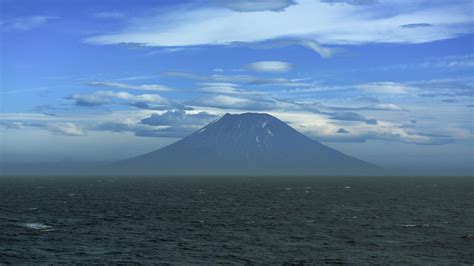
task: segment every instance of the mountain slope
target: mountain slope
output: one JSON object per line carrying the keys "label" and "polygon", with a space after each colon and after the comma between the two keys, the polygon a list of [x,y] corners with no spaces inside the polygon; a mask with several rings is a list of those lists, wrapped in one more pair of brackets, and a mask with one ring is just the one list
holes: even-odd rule
{"label": "mountain slope", "polygon": [[273,116],[266,114],[247,113],[237,115],[227,114],[185,138],[161,149],[119,163],[122,173],[127,172],[138,174],[167,175],[290,175],[359,174],[372,173],[377,170],[376,166],[346,155],[307,137]]}

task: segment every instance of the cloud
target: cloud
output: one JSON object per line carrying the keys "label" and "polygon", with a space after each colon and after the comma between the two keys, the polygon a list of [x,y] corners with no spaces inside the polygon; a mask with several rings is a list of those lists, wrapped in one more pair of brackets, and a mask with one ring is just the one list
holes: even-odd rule
{"label": "cloud", "polygon": [[86,134],[84,130],[73,123],[50,123],[46,125],[47,130],[48,130],[56,134],[68,136],[85,136]]}
{"label": "cloud", "polygon": [[183,137],[189,133],[189,129],[183,130],[183,128],[173,127],[175,128],[165,127],[153,127],[142,124],[136,123],[110,122],[106,122],[97,125],[91,128],[91,130],[98,131],[104,131],[118,133],[130,132],[134,134],[134,136],[145,137],[172,137],[174,138],[179,137]]}
{"label": "cloud", "polygon": [[420,82],[414,84],[420,89],[420,93],[416,96],[425,97],[473,97],[474,86],[469,82],[465,83],[461,83],[457,81],[438,81],[434,80],[436,81]]}
{"label": "cloud", "polygon": [[[232,46],[239,45],[267,45],[275,47],[297,44],[310,48],[325,56],[331,54],[319,44],[332,45],[364,45],[370,43],[400,43],[405,44],[422,43],[448,39],[471,33],[473,20],[469,1],[440,4],[436,3],[425,8],[418,1],[401,4],[395,1],[385,1],[375,5],[369,5],[372,1],[352,1],[346,0],[344,5],[323,3],[315,0],[300,0],[297,4],[289,6],[281,12],[258,11],[252,12],[238,12],[211,6],[194,9],[176,9],[167,13],[158,12],[154,15],[131,19],[127,25],[117,31],[90,37],[85,42],[101,45],[122,44],[137,44],[143,46],[170,47],[186,47],[216,45]],[[412,24],[414,20],[429,24],[436,25],[436,27],[417,27],[407,30],[398,26]],[[389,10],[381,15],[381,11]]]}
{"label": "cloud", "polygon": [[74,123],[68,122],[56,121],[52,122],[37,120],[20,120],[16,121],[0,121],[0,126],[9,129],[37,128],[51,132],[56,135],[71,136],[85,136],[87,135],[84,129]]}
{"label": "cloud", "polygon": [[418,28],[429,27],[433,27],[433,25],[428,23],[411,23],[413,24],[408,24],[400,25],[401,28],[409,29]]}
{"label": "cloud", "polygon": [[203,86],[199,88],[199,91],[204,93],[219,94],[230,94],[251,95],[262,95],[266,93],[264,92],[259,91],[244,89],[240,88],[240,86],[236,84],[232,83],[218,82],[203,82],[197,84]]}
{"label": "cloud", "polygon": [[355,102],[364,103],[368,103],[372,104],[379,103],[380,101],[379,99],[371,97],[361,97],[354,99]]}
{"label": "cloud", "polygon": [[24,124],[22,122],[14,121],[0,121],[0,126],[7,129],[20,129],[24,127]]}
{"label": "cloud", "polygon": [[[330,106],[319,104],[320,107],[325,109],[343,111],[362,111],[367,110],[388,111],[406,111],[408,110],[404,108],[394,104],[382,103],[374,103],[376,104],[371,104],[366,106],[358,107],[348,107],[334,106]],[[362,100],[363,103],[367,102],[366,100]],[[359,102],[357,99],[354,101]]]}
{"label": "cloud", "polygon": [[8,32],[20,32],[29,31],[40,27],[44,25],[50,21],[58,18],[59,17],[45,16],[32,16],[30,17],[22,17],[5,20],[0,20],[0,27],[1,31]]}
{"label": "cloud", "polygon": [[399,142],[418,145],[442,145],[454,143],[456,141],[452,138],[442,138],[429,136],[425,136],[421,134],[402,132],[403,134],[397,131],[395,132],[390,132],[381,130],[379,131],[373,131],[363,132],[356,134],[347,133],[343,134],[329,135],[321,136],[312,134],[312,135],[322,141],[331,142],[356,142],[354,143],[366,142],[370,140],[379,140]]}
{"label": "cloud", "polygon": [[234,11],[241,12],[247,12],[268,11],[282,11],[288,7],[297,3],[293,0],[241,0],[237,1],[233,0],[215,0],[214,3],[217,6],[225,7]]}
{"label": "cloud", "polygon": [[154,127],[143,124],[137,123],[107,122],[94,126],[91,130],[100,131],[106,131],[118,133],[127,132],[132,132],[135,136],[142,137],[157,137],[176,138],[180,138],[185,136],[189,134],[198,129],[192,126],[184,126],[162,127]]}
{"label": "cloud", "polygon": [[109,104],[119,104],[133,106],[144,109],[157,109],[159,110],[172,108],[176,108],[180,109],[185,107],[182,105],[161,96],[157,94],[143,94],[135,95],[125,92],[103,91],[95,91],[97,92],[86,94],[75,94],[65,98],[73,101],[74,99],[76,105],[86,107],[92,107],[104,105]]}
{"label": "cloud", "polygon": [[470,68],[474,68],[474,54],[462,54],[464,55],[447,56],[443,56],[431,57],[424,59],[420,62],[409,64],[401,64],[391,65],[380,67],[375,68],[375,70],[391,71],[395,70],[399,71],[432,69],[437,68],[451,69]]}
{"label": "cloud", "polygon": [[330,116],[328,117],[333,120],[353,121],[359,122],[363,122],[370,125],[374,125],[377,124],[377,120],[373,119],[368,119],[361,115],[357,113],[351,112],[336,112],[332,113],[323,113]]}
{"label": "cloud", "polygon": [[222,94],[237,94],[242,93],[242,90],[235,87],[229,86],[209,86],[207,87],[203,87],[199,89],[199,91],[207,93]]}
{"label": "cloud", "polygon": [[161,75],[172,77],[186,78],[208,82],[229,83],[241,83],[251,85],[270,85],[291,86],[289,87],[298,86],[309,86],[312,84],[301,82],[297,82],[284,78],[264,78],[247,75],[223,75],[215,74],[208,76],[203,76],[185,72],[165,72]]}
{"label": "cloud", "polygon": [[407,94],[417,90],[415,88],[404,84],[392,82],[372,82],[374,83],[361,84],[356,86],[358,89],[369,93],[384,94]]}
{"label": "cloud", "polygon": [[100,19],[120,19],[125,17],[126,16],[122,13],[117,11],[105,11],[101,12],[98,12],[93,14],[93,17]]}
{"label": "cloud", "polygon": [[239,87],[238,89],[239,85],[231,83],[219,82],[204,82],[198,84],[204,87],[199,88],[199,91],[206,93],[221,94],[236,94],[243,93],[245,92],[241,89]]}
{"label": "cloud", "polygon": [[168,111],[162,114],[153,114],[150,116],[141,120],[142,125],[143,124],[155,126],[166,126],[164,125],[173,126],[178,126],[176,125],[182,126],[186,125],[187,126],[193,125],[194,126],[202,126],[218,118],[218,116],[210,114],[206,112],[201,112],[194,114],[189,114],[182,110],[177,110],[173,111]]}
{"label": "cloud", "polygon": [[287,72],[292,69],[292,64],[286,62],[278,61],[261,61],[257,62],[251,63],[247,65],[247,68],[253,70],[253,71],[271,73],[282,73]]}
{"label": "cloud", "polygon": [[124,84],[126,83],[114,82],[104,81],[102,82],[89,82],[85,83],[86,85],[100,87],[104,87],[121,89],[138,90],[155,91],[159,91],[164,92],[173,91],[173,89],[166,86],[154,84],[134,85]]}
{"label": "cloud", "polygon": [[346,134],[351,133],[343,128],[339,128],[337,131],[338,134]]}
{"label": "cloud", "polygon": [[320,2],[333,4],[338,3],[343,3],[351,5],[373,5],[378,3],[380,1],[376,0],[319,0],[322,1]]}
{"label": "cloud", "polygon": [[329,142],[365,142],[371,140],[380,140],[398,142],[419,145],[442,145],[452,143],[456,140],[450,136],[435,134],[428,134],[422,131],[416,131],[413,129],[408,130],[398,124],[379,120],[377,124],[367,124],[363,125],[359,124],[345,124],[342,129],[339,122],[335,124],[321,117],[318,119],[314,119],[308,120],[304,123],[296,126],[298,130],[320,141]]}
{"label": "cloud", "polygon": [[404,108],[394,104],[378,103],[379,104],[375,104],[359,108],[359,110],[372,110],[389,111],[408,111]]}
{"label": "cloud", "polygon": [[285,38],[287,39],[273,39],[254,43],[250,44],[239,44],[246,46],[258,49],[267,49],[280,48],[289,46],[298,45],[311,50],[319,54],[323,58],[329,58],[335,54],[339,50],[327,47],[314,40],[308,39],[291,39]]}
{"label": "cloud", "polygon": [[140,130],[135,132],[135,136],[144,137],[154,137],[173,138],[181,138],[186,136],[190,134],[199,129],[195,127],[191,126],[173,126],[175,127],[170,127],[158,130]]}
{"label": "cloud", "polygon": [[30,111],[37,112],[50,116],[56,116],[59,114],[57,113],[62,113],[66,112],[73,111],[73,109],[65,107],[60,107],[47,104],[42,104],[40,105],[34,106],[34,107],[30,109]]}
{"label": "cloud", "polygon": [[133,131],[134,126],[126,123],[116,122],[106,122],[97,125],[91,128],[91,130],[102,131],[121,132]]}
{"label": "cloud", "polygon": [[435,57],[429,58],[419,65],[425,68],[470,68],[474,67],[474,54],[464,54],[466,55],[449,56],[445,56]]}
{"label": "cloud", "polygon": [[442,99],[444,100],[440,100],[444,103],[458,103],[459,101],[460,100],[452,99]]}
{"label": "cloud", "polygon": [[145,80],[154,79],[159,77],[159,75],[140,75],[138,76],[134,76],[126,77],[118,79],[116,80],[122,81],[139,80]]}
{"label": "cloud", "polygon": [[249,111],[262,111],[289,110],[296,111],[319,112],[316,107],[300,103],[278,99],[269,96],[261,97],[263,96],[243,95],[208,95],[210,96],[203,97],[187,102],[188,105],[193,106],[227,109],[235,109]]}
{"label": "cloud", "polygon": [[222,95],[213,95],[204,97],[193,100],[188,104],[205,107],[210,107],[228,109],[237,109],[258,110],[266,110],[271,109],[272,105],[267,102],[261,102],[250,99],[240,97],[236,96]]}

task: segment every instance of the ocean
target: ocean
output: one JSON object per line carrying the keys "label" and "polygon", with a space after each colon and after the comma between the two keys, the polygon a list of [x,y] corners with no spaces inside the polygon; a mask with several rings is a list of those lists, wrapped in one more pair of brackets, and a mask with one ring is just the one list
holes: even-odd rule
{"label": "ocean", "polygon": [[26,264],[113,263],[136,264],[159,263],[184,264],[442,264],[474,264],[474,177],[277,177],[221,177],[176,177],[172,178],[132,177],[36,177],[2,177],[0,181],[0,263]]}

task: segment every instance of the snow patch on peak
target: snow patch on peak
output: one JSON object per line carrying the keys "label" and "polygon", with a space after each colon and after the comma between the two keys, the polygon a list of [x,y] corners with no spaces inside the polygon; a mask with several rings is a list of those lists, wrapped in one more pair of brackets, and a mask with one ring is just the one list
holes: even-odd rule
{"label": "snow patch on peak", "polygon": [[256,140],[258,149],[261,150],[262,150],[262,148],[259,137],[257,136],[256,135]]}
{"label": "snow patch on peak", "polygon": [[267,123],[266,121],[262,124],[262,128],[266,128],[265,127]]}
{"label": "snow patch on peak", "polygon": [[266,130],[269,135],[273,136],[273,133],[268,129],[266,129]]}

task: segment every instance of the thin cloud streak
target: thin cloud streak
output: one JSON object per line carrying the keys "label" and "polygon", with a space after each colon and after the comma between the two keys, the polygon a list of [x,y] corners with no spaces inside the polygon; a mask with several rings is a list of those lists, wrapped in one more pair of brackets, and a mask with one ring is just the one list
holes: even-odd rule
{"label": "thin cloud streak", "polygon": [[167,92],[175,90],[166,86],[155,84],[133,85],[128,84],[124,83],[108,81],[102,81],[100,82],[89,82],[85,83],[85,85],[97,87],[104,87],[120,89],[139,90],[152,91],[154,91]]}

